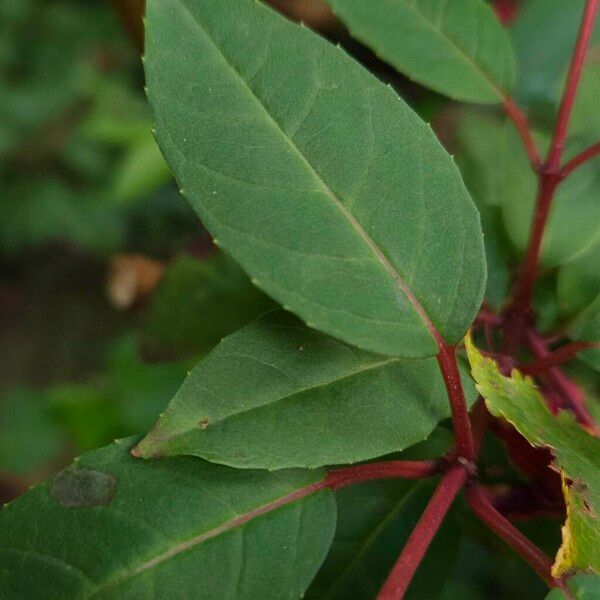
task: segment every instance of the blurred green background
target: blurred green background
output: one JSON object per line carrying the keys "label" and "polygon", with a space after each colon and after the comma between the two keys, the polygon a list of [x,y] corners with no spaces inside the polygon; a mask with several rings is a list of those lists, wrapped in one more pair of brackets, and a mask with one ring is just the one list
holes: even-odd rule
{"label": "blurred green background", "polygon": [[111,442],[114,438],[146,430],[171,397],[194,360],[229,333],[272,306],[235,265],[213,251],[209,237],[177,190],[151,134],[151,115],[143,93],[141,58],[141,1],[2,0],[0,8],[0,498],[7,500],[69,462],[76,453]]}

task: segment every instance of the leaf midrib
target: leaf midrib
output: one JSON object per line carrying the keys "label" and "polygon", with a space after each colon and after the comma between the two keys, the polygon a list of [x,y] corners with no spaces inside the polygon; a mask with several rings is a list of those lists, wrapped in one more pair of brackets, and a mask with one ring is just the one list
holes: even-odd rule
{"label": "leaf midrib", "polygon": [[[232,418],[237,418],[241,416],[285,401],[310,391],[320,390],[339,383],[395,363],[405,362],[405,359],[398,357],[377,362],[335,378],[298,389],[280,396],[270,402],[228,414],[210,422],[206,431]],[[250,355],[243,355],[235,353],[225,356],[239,356],[243,358],[254,360],[273,369],[289,378],[289,375],[277,367]],[[184,431],[168,437],[169,440],[196,430],[195,428],[189,427]]]}
{"label": "leaf midrib", "polygon": [[[321,186],[324,193],[343,215],[363,241],[375,255],[376,259],[385,269],[413,306],[426,328],[432,336],[439,349],[443,343],[442,337],[429,316],[407,283],[350,211],[337,197],[315,168],[278,122],[270,113],[264,104],[213,37],[200,21],[196,19],[184,0],[175,0],[214,48],[226,64],[260,107],[266,116],[268,121],[275,127],[289,146],[305,165],[316,180]],[[271,10],[265,7],[261,5],[264,10]]]}
{"label": "leaf midrib", "polygon": [[133,577],[150,570],[167,561],[210,540],[226,533],[238,527],[242,527],[254,519],[288,505],[302,500],[306,497],[325,490],[323,479],[303,487],[299,488],[291,492],[230,519],[210,530],[201,533],[187,540],[182,541],[165,551],[153,557],[127,572],[101,582],[89,597],[91,599],[105,590],[119,586]]}

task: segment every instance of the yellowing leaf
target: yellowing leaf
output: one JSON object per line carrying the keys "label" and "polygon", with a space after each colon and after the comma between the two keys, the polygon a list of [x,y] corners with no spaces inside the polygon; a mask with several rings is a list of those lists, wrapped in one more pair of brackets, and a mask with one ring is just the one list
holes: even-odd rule
{"label": "yellowing leaf", "polygon": [[553,568],[553,575],[558,576],[575,571],[587,571],[600,572],[600,440],[580,427],[570,413],[563,411],[555,415],[550,412],[542,396],[531,379],[514,370],[510,378],[503,376],[495,362],[483,356],[468,337],[466,344],[473,375],[478,390],[485,399],[488,408],[493,415],[508,420],[532,445],[549,447],[556,459],[556,466],[561,470],[567,513],[567,519],[562,531],[563,541]]}

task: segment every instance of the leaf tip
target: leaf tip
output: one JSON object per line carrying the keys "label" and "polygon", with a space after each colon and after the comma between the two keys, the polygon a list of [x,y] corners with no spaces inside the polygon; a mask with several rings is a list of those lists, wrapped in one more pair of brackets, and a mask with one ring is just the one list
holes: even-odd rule
{"label": "leaf tip", "polygon": [[138,444],[130,450],[131,457],[132,456],[135,458],[142,458],[142,454]]}

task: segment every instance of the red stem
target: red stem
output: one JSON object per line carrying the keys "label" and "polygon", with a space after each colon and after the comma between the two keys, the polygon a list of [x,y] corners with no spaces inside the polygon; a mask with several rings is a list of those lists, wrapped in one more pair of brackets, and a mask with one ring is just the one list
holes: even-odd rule
{"label": "red stem", "polygon": [[569,176],[572,172],[580,166],[600,153],[600,142],[598,142],[584,150],[569,161],[563,166],[559,173],[560,180],[562,180]]}
{"label": "red stem", "polygon": [[500,315],[496,314],[484,306],[480,310],[476,318],[476,324],[488,324],[494,327],[498,327],[502,325],[502,318]]}
{"label": "red stem", "polygon": [[334,490],[354,484],[375,479],[392,479],[396,478],[409,479],[416,479],[429,477],[442,471],[440,461],[427,460],[423,461],[409,461],[396,460],[392,461],[385,461],[343,468],[328,472],[322,486]]}
{"label": "red stem", "polygon": [[[556,187],[563,177],[559,170],[562,153],[572,110],[598,8],[598,0],[587,0],[565,87],[547,160],[539,170],[539,178],[538,193],[528,246],[520,278],[517,284],[514,300],[511,309],[513,315],[526,314],[530,309],[533,290],[538,273],[538,265],[544,233],[552,201]],[[524,323],[518,322],[510,337],[514,338],[516,332]]]}
{"label": "red stem", "polygon": [[[545,375],[556,391],[562,396],[563,402],[562,404],[573,411],[580,423],[595,431],[596,427],[594,420],[586,407],[584,398],[582,393],[575,383],[565,376],[558,367],[550,367]],[[539,360],[544,360],[551,356],[542,337],[533,328],[526,331],[526,341],[535,357]]]}
{"label": "red stem", "polygon": [[465,482],[467,477],[467,469],[462,465],[454,465],[444,476],[435,491],[419,521],[411,533],[397,561],[377,597],[378,600],[399,600],[404,596],[427,550],[451,505]]}
{"label": "red stem", "polygon": [[380,462],[339,469],[328,472],[324,479],[294,491],[245,514],[239,516],[236,522],[244,523],[256,517],[301,499],[314,493],[327,489],[336,490],[351,485],[375,479],[390,479],[395,478],[412,479],[424,478],[439,473],[443,465],[442,461],[383,461]]}
{"label": "red stem", "polygon": [[591,348],[600,346],[600,343],[588,342],[571,342],[563,346],[552,352],[548,352],[544,347],[544,352],[538,354],[539,358],[535,362],[527,364],[523,364],[518,367],[521,372],[529,376],[537,375],[546,371],[551,368],[572,360],[580,351]]}
{"label": "red stem", "polygon": [[541,160],[535,143],[532,137],[527,116],[516,104],[510,96],[506,96],[503,100],[503,106],[506,113],[513,123],[518,132],[526,151],[533,169],[537,171],[541,164]]}
{"label": "red stem", "polygon": [[538,192],[527,251],[518,283],[512,308],[516,313],[526,313],[531,305],[534,287],[538,273],[538,267],[544,233],[548,218],[555,189],[559,182],[558,176],[546,172],[540,174]]}
{"label": "red stem", "polygon": [[559,168],[562,153],[574,102],[576,97],[579,82],[595,21],[598,9],[598,0],[587,0],[583,15],[575,48],[572,58],[554,132],[553,139],[546,163],[547,170],[554,172]]}
{"label": "red stem", "polygon": [[474,459],[475,455],[474,450],[474,445],[469,417],[460,376],[456,359],[456,350],[454,346],[449,346],[442,343],[438,354],[437,359],[444,381],[451,409],[452,421],[454,426],[456,442],[456,448],[458,455],[471,463]]}
{"label": "red stem", "polygon": [[474,514],[526,561],[544,580],[551,587],[557,587],[565,590],[566,586],[562,581],[555,578],[551,575],[552,562],[545,554],[516,528],[502,515],[492,505],[487,498],[484,490],[478,484],[466,489],[465,496]]}

